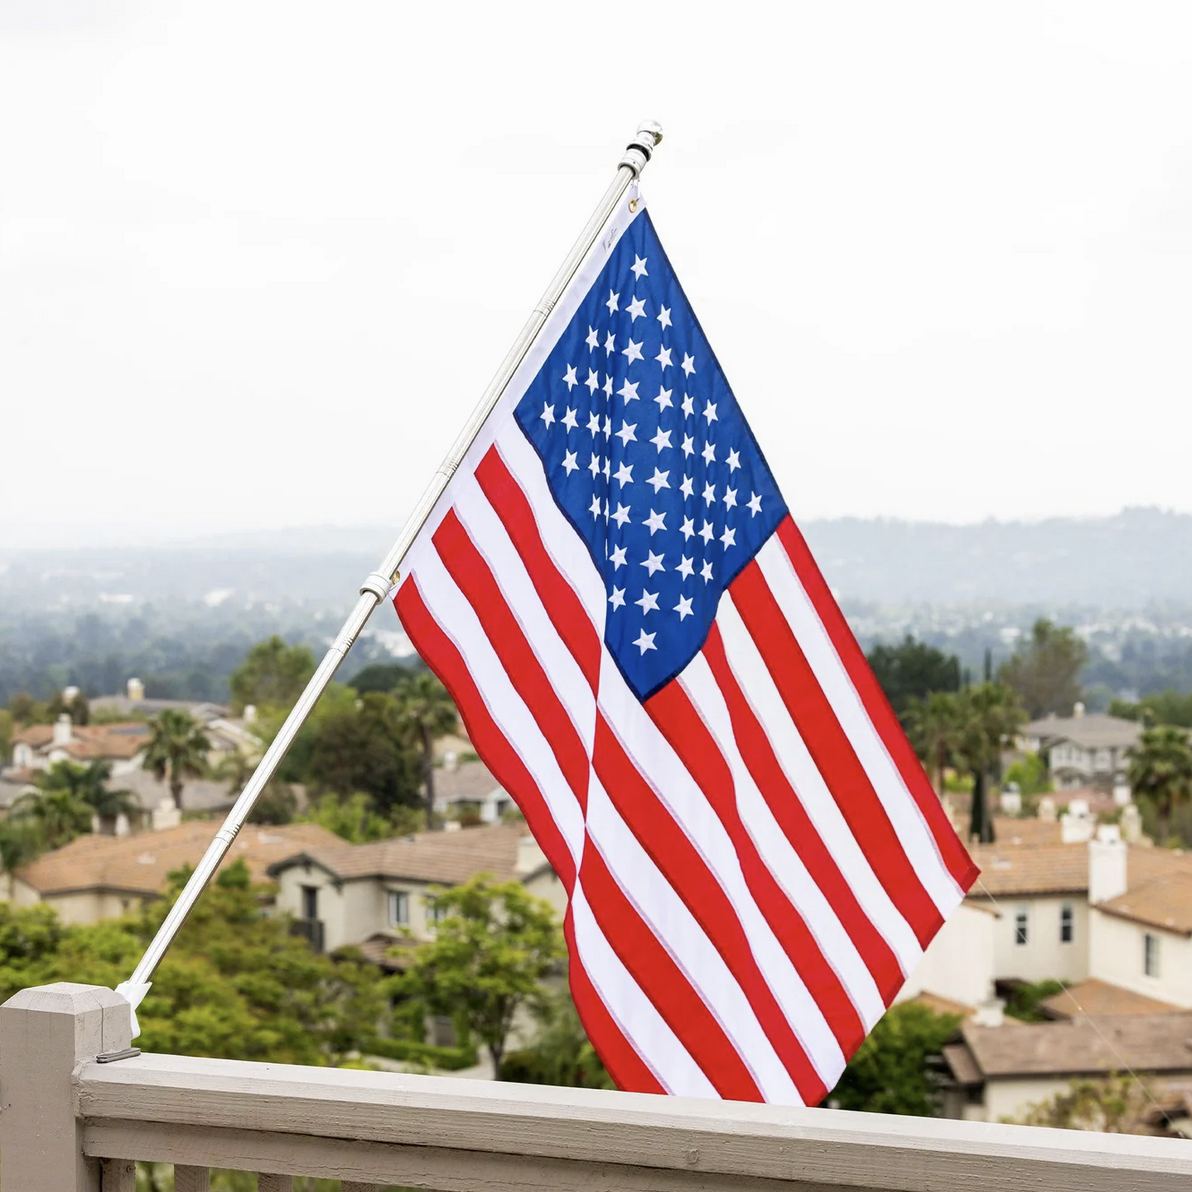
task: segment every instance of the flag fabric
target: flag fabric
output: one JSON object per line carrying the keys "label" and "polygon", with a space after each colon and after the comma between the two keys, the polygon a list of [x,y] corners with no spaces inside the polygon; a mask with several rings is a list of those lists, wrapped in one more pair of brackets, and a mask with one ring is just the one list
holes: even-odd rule
{"label": "flag fabric", "polygon": [[801,1105],[823,1100],[976,874],[802,537],[639,199],[628,196],[603,231],[410,551],[393,600],[408,636],[454,697],[476,750],[518,805],[570,897],[565,922],[571,990],[588,1035],[620,1088]]}

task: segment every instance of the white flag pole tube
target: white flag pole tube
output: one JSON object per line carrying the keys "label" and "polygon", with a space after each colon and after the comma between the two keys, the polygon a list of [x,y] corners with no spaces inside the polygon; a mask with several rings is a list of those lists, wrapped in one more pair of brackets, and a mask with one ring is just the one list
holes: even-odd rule
{"label": "white flag pole tube", "polygon": [[135,1010],[138,1006],[161,959],[183,924],[321,695],[378,604],[385,598],[398,577],[400,565],[437,501],[534,342],[543,325],[630,185],[638,178],[663,136],[659,125],[649,121],[640,127],[618,164],[616,176],[526,324],[379,568],[364,580],[354,609],[250,778],[130,978],[118,988]]}

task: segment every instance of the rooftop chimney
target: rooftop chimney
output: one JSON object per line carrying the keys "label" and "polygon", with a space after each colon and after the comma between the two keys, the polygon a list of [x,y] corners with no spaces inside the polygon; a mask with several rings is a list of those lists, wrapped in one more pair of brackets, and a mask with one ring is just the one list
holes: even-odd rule
{"label": "rooftop chimney", "polygon": [[1092,839],[1096,826],[1095,818],[1091,814],[1088,801],[1083,799],[1072,799],[1066,812],[1060,817],[1061,829],[1061,839],[1063,843],[1082,843]]}
{"label": "rooftop chimney", "polygon": [[64,746],[70,743],[72,739],[72,722],[69,713],[60,713],[53,726],[52,745],[57,746]]}
{"label": "rooftop chimney", "polygon": [[1085,714],[1085,704],[1079,701],[1075,703],[1073,710],[1073,718],[1082,718]]}
{"label": "rooftop chimney", "polygon": [[990,1027],[1001,1027],[1004,1022],[1004,1001],[997,998],[991,998],[977,1005],[971,1021],[975,1026]]}
{"label": "rooftop chimney", "polygon": [[144,698],[144,687],[142,681],[138,678],[129,678],[127,682],[127,697],[130,701],[135,703],[142,702]]}
{"label": "rooftop chimney", "polygon": [[1127,847],[1122,838],[1117,824],[1099,826],[1097,837],[1089,842],[1089,902],[1094,904],[1116,898],[1127,891]]}
{"label": "rooftop chimney", "polygon": [[1128,844],[1140,844],[1143,835],[1140,811],[1135,803],[1129,803],[1122,810],[1119,822],[1122,835]]}

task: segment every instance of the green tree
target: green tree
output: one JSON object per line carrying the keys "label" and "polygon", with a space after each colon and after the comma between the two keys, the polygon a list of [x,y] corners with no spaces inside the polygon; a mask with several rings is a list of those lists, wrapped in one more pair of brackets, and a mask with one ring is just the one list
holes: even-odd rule
{"label": "green tree", "polygon": [[68,789],[50,789],[30,792],[20,797],[13,805],[12,818],[19,820],[27,820],[36,825],[37,832],[46,849],[54,850],[91,831],[92,807]]}
{"label": "green tree", "polygon": [[565,954],[560,928],[550,905],[528,894],[518,881],[496,884],[481,875],[458,887],[432,889],[432,907],[437,919],[433,941],[420,946],[400,984],[401,990],[418,998],[430,1014],[449,1016],[489,1049],[495,1077],[499,1079],[502,1059],[515,1015],[522,1007],[541,1013],[548,1001],[542,984]]}
{"label": "green tree", "polygon": [[548,998],[539,1029],[529,1047],[505,1054],[501,1066],[501,1079],[523,1083],[609,1089],[616,1087],[587,1036],[569,992],[561,990]]}
{"label": "green tree", "polygon": [[990,771],[1000,760],[1002,752],[1011,747],[1018,730],[1027,717],[1014,690],[1002,684],[983,683],[964,690],[959,696],[960,730],[956,750],[956,758],[973,776],[972,812],[970,834],[985,843],[993,841],[993,827],[986,791]]}
{"label": "green tree", "polygon": [[962,740],[963,716],[961,695],[957,692],[937,691],[928,694],[925,698],[910,697],[905,710],[905,721],[910,739],[919,757],[934,773],[937,793],[942,795],[945,789],[945,770],[951,765]]}
{"label": "green tree", "polygon": [[16,871],[46,850],[46,843],[40,824],[29,816],[10,815],[8,819],[0,822],[0,860],[8,879],[8,895],[10,902],[14,896],[14,876]]}
{"label": "green tree", "polygon": [[411,667],[397,663],[374,663],[362,668],[347,684],[360,694],[371,692],[392,692],[411,676]]}
{"label": "green tree", "polygon": [[1160,844],[1167,843],[1172,814],[1181,805],[1187,802],[1192,794],[1192,752],[1186,731],[1175,726],[1162,725],[1142,730],[1137,745],[1127,752],[1128,764],[1127,779],[1135,796],[1143,798],[1153,807],[1158,819]]}
{"label": "green tree", "polygon": [[65,698],[65,693],[59,690],[48,704],[47,712],[49,720],[56,720],[58,716],[65,713],[69,715],[74,725],[79,726],[86,726],[90,720],[89,702],[81,691],[76,693],[69,701]]}
{"label": "green tree", "polygon": [[10,761],[11,749],[11,743],[14,730],[14,723],[12,715],[9,711],[0,709],[0,766],[6,765]]}
{"label": "green tree", "polygon": [[356,792],[346,800],[332,794],[322,796],[300,817],[300,822],[316,823],[351,843],[365,843],[410,834],[420,826],[421,814],[414,809],[396,805],[392,809],[392,814],[389,818],[377,811],[370,797],[362,792]]}
{"label": "green tree", "polygon": [[897,715],[902,716],[913,700],[921,702],[934,692],[954,692],[959,690],[961,677],[959,659],[930,645],[916,641],[909,633],[899,645],[876,644],[866,657]]}
{"label": "green tree", "polygon": [[1158,725],[1172,725],[1192,729],[1192,693],[1182,694],[1170,688],[1162,692],[1145,696],[1136,703],[1115,699],[1110,704],[1109,713],[1117,717],[1139,721],[1148,727]]}
{"label": "green tree", "polygon": [[1066,987],[1061,981],[1048,979],[1033,983],[1021,982],[1013,986],[1006,1000],[1005,1011],[1007,1016],[1025,1022],[1041,1022],[1050,1020],[1041,1008],[1041,1002],[1062,992]]}
{"label": "green tree", "polygon": [[1088,647],[1070,627],[1061,627],[1041,617],[1033,625],[1031,635],[1000,668],[998,678],[1017,692],[1030,718],[1035,719],[1050,714],[1070,716],[1074,706],[1081,697],[1080,674],[1088,659]]}
{"label": "green tree", "polygon": [[12,697],[9,702],[9,711],[15,724],[22,726],[38,723],[49,723],[53,720],[49,715],[47,704],[37,700],[27,692],[20,692]]}
{"label": "green tree", "polygon": [[152,772],[159,781],[167,781],[176,806],[182,809],[182,795],[186,779],[202,777],[207,773],[206,756],[212,746],[202,726],[187,712],[180,709],[166,709],[150,722],[150,738],[143,761],[143,768]]}
{"label": "green tree", "polygon": [[428,671],[408,678],[397,691],[401,720],[419,752],[426,816],[427,828],[433,828],[435,824],[434,762],[433,747],[435,738],[455,730],[458,724],[458,712],[449,694],[438,679]]}
{"label": "green tree", "polygon": [[1026,798],[1051,791],[1055,788],[1045,761],[1038,753],[1027,753],[1024,757],[1012,763],[1006,770],[1005,779],[1007,783],[1017,783],[1020,793]]}
{"label": "green tree", "polygon": [[935,1117],[939,1111],[939,1077],[928,1068],[928,1058],[938,1052],[955,1032],[961,1020],[956,1015],[937,1015],[926,1007],[913,1001],[892,1006],[879,1021],[848,1064],[829,1101],[841,1109]]}
{"label": "green tree", "polygon": [[1157,1102],[1144,1083],[1133,1075],[1112,1077],[1103,1080],[1079,1079],[1071,1081],[1067,1089],[1042,1102],[1032,1105],[1024,1116],[1016,1120],[1018,1124],[1114,1133],[1149,1134],[1153,1132],[1146,1122],[1146,1111]]}
{"label": "green tree", "polygon": [[260,643],[250,650],[242,664],[228,678],[234,712],[239,714],[250,704],[260,708],[289,708],[295,703],[315,670],[314,659],[309,649],[303,646],[292,646],[276,635]]}
{"label": "green tree", "polygon": [[53,764],[46,772],[37,775],[35,783],[41,792],[68,791],[74,798],[88,805],[101,821],[112,825],[121,814],[132,818],[140,811],[139,807],[129,790],[109,787],[113,765],[106,761],[96,761],[83,765],[64,760]]}

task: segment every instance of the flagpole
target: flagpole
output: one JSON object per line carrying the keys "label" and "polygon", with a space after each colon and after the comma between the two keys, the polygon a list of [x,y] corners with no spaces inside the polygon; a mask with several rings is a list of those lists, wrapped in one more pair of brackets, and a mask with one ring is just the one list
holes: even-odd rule
{"label": "flagpole", "polygon": [[663,137],[660,125],[648,121],[639,128],[619,161],[616,176],[536,307],[380,566],[363,581],[355,607],[252,775],[127,982],[117,987],[133,1007],[134,1036],[137,1032],[135,1012],[160,961],[182,926],[320,697],[373,612],[398,580],[401,563],[460,463],[500,399],[564,291],[631,184],[638,178]]}

